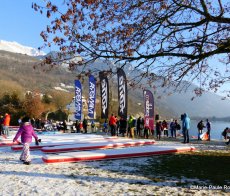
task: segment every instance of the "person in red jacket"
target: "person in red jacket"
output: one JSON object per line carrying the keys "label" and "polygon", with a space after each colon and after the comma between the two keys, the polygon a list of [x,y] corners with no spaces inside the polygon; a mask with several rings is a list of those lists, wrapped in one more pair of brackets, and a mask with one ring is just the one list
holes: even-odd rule
{"label": "person in red jacket", "polygon": [[11,118],[9,114],[7,113],[6,113],[4,118],[3,125],[3,130],[5,135],[9,136],[9,130],[10,120]]}
{"label": "person in red jacket", "polygon": [[115,114],[112,114],[109,120],[109,125],[111,129],[111,136],[115,136],[116,134],[116,130],[117,120],[114,115]]}

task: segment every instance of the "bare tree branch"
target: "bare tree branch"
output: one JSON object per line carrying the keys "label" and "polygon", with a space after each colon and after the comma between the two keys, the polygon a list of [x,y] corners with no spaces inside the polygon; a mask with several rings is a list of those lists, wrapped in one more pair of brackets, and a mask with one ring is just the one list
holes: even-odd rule
{"label": "bare tree branch", "polygon": [[[41,33],[45,46],[57,45],[60,50],[59,59],[47,58],[45,63],[56,64],[65,62],[70,64],[70,66],[87,70],[87,66],[92,66],[92,62],[99,60],[110,60],[119,66],[124,68],[129,67],[131,62],[136,69],[140,69],[140,78],[146,77],[150,82],[156,79],[156,75],[167,78],[166,84],[177,82],[180,83],[184,78],[195,82],[195,78],[200,81],[200,77],[203,76],[202,88],[210,89],[229,81],[222,77],[216,76],[214,70],[219,69],[222,74],[222,66],[225,65],[229,67],[230,59],[230,20],[229,16],[230,8],[228,2],[221,0],[212,2],[208,0],[142,0],[125,1],[117,0],[65,0],[60,10],[55,4],[53,0],[43,5],[32,4],[35,11],[43,11],[51,21],[46,30]],[[220,58],[220,63],[208,66],[214,57]],[[208,79],[203,72],[203,67],[206,67],[212,78]],[[79,56],[83,59],[74,63],[70,59],[75,56]],[[110,66],[106,68],[110,73],[114,72]],[[225,72],[225,76],[229,77],[229,72]],[[90,67],[90,69],[99,70],[96,68]],[[219,85],[213,85],[214,81]],[[150,74],[153,73],[154,77]]]}

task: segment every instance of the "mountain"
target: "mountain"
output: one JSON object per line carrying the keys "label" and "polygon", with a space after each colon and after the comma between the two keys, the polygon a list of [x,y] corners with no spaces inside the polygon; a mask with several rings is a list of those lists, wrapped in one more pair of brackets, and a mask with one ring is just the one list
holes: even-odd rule
{"label": "mountain", "polygon": [[0,40],[0,50],[16,53],[25,54],[31,56],[42,56],[46,54],[42,51],[40,51],[34,48],[26,46],[24,46],[16,42],[10,42],[2,40]]}
{"label": "mountain", "polygon": [[213,93],[209,92],[205,92],[201,95],[203,96],[196,97],[192,100],[190,99],[194,96],[194,92],[193,90],[198,86],[196,86],[192,84],[191,85],[186,91],[186,92],[179,93],[175,92],[171,95],[169,96],[161,96],[161,98],[160,102],[164,105],[171,108],[178,115],[185,113],[185,112],[189,114],[190,117],[225,117],[230,116],[229,114],[230,108],[230,100],[228,99],[222,100],[222,97]]}
{"label": "mountain", "polygon": [[[29,56],[16,53],[13,53],[5,51],[0,51],[0,76],[1,74],[0,81],[1,81],[0,85],[4,82],[9,84],[14,83],[26,90],[39,90],[43,92],[53,89],[56,87],[60,86],[60,83],[64,83],[67,85],[72,85],[75,78],[75,74],[66,72],[64,68],[53,67],[52,69],[46,66],[40,66],[40,61],[34,57]],[[3,89],[6,91],[8,89]]]}
{"label": "mountain", "polygon": [[[0,87],[2,90],[0,93],[7,91],[11,88],[20,89],[20,91],[33,90],[38,90],[43,93],[53,89],[60,90],[74,94],[73,84],[78,71],[72,72],[66,70],[66,68],[60,67],[41,67],[39,64],[40,60],[34,57],[5,51],[0,51]],[[192,102],[191,99],[194,95],[193,90],[196,86],[191,84],[187,91],[180,94],[175,92],[169,97],[164,91],[167,89],[159,88],[155,90],[149,89],[153,92],[155,99],[155,113],[160,115],[163,118],[171,118],[175,117],[179,118],[181,114],[185,112],[189,114],[189,116],[199,116],[202,118],[215,116],[218,117],[222,117],[229,116],[230,106],[230,100],[221,100],[221,97],[213,93],[208,92],[203,94],[201,97],[197,97]],[[129,114],[136,114],[140,115],[143,114],[143,93],[141,89],[128,89],[129,105]],[[117,99],[117,92],[116,75],[112,78],[110,78],[110,85],[113,102],[111,105],[114,105],[114,112],[116,111],[117,105],[116,101]],[[98,60],[98,61],[90,65],[90,70],[102,70],[107,66],[114,68],[115,65],[111,62],[106,62]],[[86,78],[83,84],[83,95],[87,98],[88,88],[88,81]],[[132,77],[134,73],[140,70],[132,70],[130,66],[124,71],[127,73],[127,77]],[[99,90],[97,90],[97,96],[99,100]],[[168,89],[169,91],[173,91],[173,89]],[[159,95],[162,98],[158,99]]]}
{"label": "mountain", "polygon": [[[205,92],[199,97],[195,97],[195,99],[191,98],[195,96],[194,91],[197,87],[196,85],[192,84],[187,88],[185,92],[182,91],[181,93],[175,91],[174,87],[160,87],[162,82],[158,81],[153,82],[158,87],[154,90],[146,87],[153,92],[155,100],[155,113],[159,113],[162,117],[171,118],[172,116],[177,117],[186,112],[192,117],[225,117],[229,116],[230,106],[230,100],[228,99],[222,100],[223,97],[211,92]],[[136,108],[140,109],[140,104],[144,105],[143,104],[143,91],[139,89],[129,89],[129,97],[131,97],[131,100],[135,106],[135,110]],[[92,72],[104,69],[106,64],[107,69],[113,69],[114,72],[117,67],[117,65],[107,61],[98,60],[89,68]],[[124,70],[128,78],[134,78],[140,74],[141,70],[135,69],[131,65],[125,67]],[[116,81],[116,75],[111,82],[110,80],[110,85],[115,89],[117,88]],[[117,90],[114,91],[114,97],[117,97]],[[141,83],[148,83],[144,78]],[[182,85],[187,84],[186,80]]]}

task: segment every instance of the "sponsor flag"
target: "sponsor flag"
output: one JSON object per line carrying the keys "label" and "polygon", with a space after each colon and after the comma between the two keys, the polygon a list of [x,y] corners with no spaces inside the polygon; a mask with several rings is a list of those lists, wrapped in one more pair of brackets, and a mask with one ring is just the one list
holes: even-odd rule
{"label": "sponsor flag", "polygon": [[125,72],[124,73],[123,69],[119,68],[117,70],[118,86],[118,116],[122,117],[127,118],[128,103],[127,96],[127,82]]}
{"label": "sponsor flag", "polygon": [[108,115],[109,101],[109,86],[108,79],[105,73],[103,72],[99,72],[100,83],[100,87],[101,103],[101,118],[108,119]]}
{"label": "sponsor flag", "polygon": [[144,109],[145,107],[144,115],[144,120],[145,126],[147,126],[151,129],[149,130],[154,130],[154,98],[152,92],[148,90],[144,90],[143,95],[144,93]]}
{"label": "sponsor flag", "polygon": [[89,93],[88,108],[88,115],[90,118],[94,118],[95,105],[96,99],[96,81],[94,76],[90,75],[89,78]]}
{"label": "sponsor flag", "polygon": [[82,89],[81,82],[79,80],[75,80],[75,119],[80,120],[81,120],[82,108]]}

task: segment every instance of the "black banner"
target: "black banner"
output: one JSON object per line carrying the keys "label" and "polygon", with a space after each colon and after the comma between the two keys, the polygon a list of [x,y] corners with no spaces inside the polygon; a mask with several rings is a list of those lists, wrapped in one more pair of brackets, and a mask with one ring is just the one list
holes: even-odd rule
{"label": "black banner", "polygon": [[101,118],[108,119],[108,115],[109,101],[109,84],[107,76],[104,72],[99,72],[100,83],[100,87],[101,103]]}
{"label": "black banner", "polygon": [[145,126],[147,126],[152,130],[154,130],[154,98],[152,92],[149,90],[144,90],[144,104],[145,108],[144,117]]}
{"label": "black banner", "polygon": [[118,86],[118,114],[120,117],[127,118],[128,103],[127,96],[128,98],[127,93],[128,95],[127,88],[127,82],[125,72],[124,73],[123,69],[119,68],[117,70]]}

